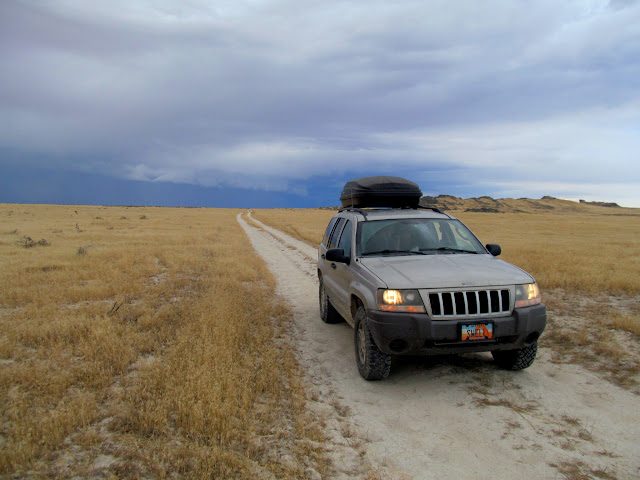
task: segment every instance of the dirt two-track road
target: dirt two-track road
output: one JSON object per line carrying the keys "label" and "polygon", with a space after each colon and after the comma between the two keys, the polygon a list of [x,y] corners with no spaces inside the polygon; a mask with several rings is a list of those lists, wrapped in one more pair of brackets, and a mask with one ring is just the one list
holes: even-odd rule
{"label": "dirt two-track road", "polygon": [[495,367],[490,354],[476,354],[463,356],[394,358],[390,377],[384,381],[367,382],[359,376],[355,362],[352,329],[347,323],[328,325],[320,320],[318,309],[317,250],[255,220],[247,223],[239,214],[238,219],[258,253],[262,256],[277,279],[277,293],[287,300],[295,316],[295,327],[291,334],[310,387],[310,407],[325,416],[328,446],[335,467],[334,478],[490,479],[587,478],[623,479],[640,478],[640,399],[638,395],[618,387],[579,366],[550,363],[550,350],[544,347],[544,334],[535,364],[522,372],[508,372]]}

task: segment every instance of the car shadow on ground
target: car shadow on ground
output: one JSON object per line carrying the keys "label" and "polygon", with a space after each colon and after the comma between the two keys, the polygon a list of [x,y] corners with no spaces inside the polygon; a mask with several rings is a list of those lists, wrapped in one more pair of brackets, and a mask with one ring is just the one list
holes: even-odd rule
{"label": "car shadow on ground", "polygon": [[449,375],[456,377],[460,375],[467,376],[471,373],[489,372],[493,373],[497,371],[505,371],[496,365],[490,353],[480,353],[458,354],[423,356],[396,356],[392,357],[392,367],[390,377],[397,379],[414,376],[420,376],[425,374],[434,375],[439,377]]}

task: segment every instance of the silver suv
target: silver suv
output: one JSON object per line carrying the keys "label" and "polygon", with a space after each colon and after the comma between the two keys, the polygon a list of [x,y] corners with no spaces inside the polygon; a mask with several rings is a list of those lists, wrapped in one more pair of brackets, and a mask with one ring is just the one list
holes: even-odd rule
{"label": "silver suv", "polygon": [[521,370],[533,364],[537,350],[537,341],[546,326],[546,307],[541,302],[540,292],[533,277],[519,268],[496,258],[501,252],[500,246],[495,244],[483,245],[465,225],[457,219],[437,209],[365,209],[348,207],[342,209],[331,219],[319,248],[318,263],[320,314],[325,323],[336,323],[345,320],[354,328],[354,341],[357,366],[362,377],[368,380],[383,379],[389,375],[392,355],[430,355],[490,351],[498,364],[510,370]]}

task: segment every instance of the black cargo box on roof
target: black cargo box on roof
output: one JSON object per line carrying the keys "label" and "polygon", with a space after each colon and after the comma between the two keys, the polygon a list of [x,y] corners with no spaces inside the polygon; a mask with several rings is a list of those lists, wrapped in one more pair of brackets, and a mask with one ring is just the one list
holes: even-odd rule
{"label": "black cargo box on roof", "polygon": [[370,177],[364,177],[352,180],[346,183],[341,194],[340,199],[343,207],[356,207],[361,208],[376,207],[400,208],[405,207],[416,208],[422,196],[422,192],[417,184],[401,177],[387,176],[374,176]]}

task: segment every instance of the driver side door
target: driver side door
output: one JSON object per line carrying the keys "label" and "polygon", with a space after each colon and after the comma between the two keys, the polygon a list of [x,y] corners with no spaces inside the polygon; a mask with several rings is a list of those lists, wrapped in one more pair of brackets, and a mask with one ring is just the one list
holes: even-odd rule
{"label": "driver side door", "polygon": [[350,258],[350,264],[338,262],[334,262],[330,265],[333,271],[331,276],[332,282],[331,288],[334,296],[331,299],[332,303],[344,319],[350,320],[351,315],[350,302],[350,285],[354,278],[353,269],[354,265],[353,256],[353,240],[354,234],[353,221],[347,219],[340,234],[336,248],[344,250],[344,255]]}

